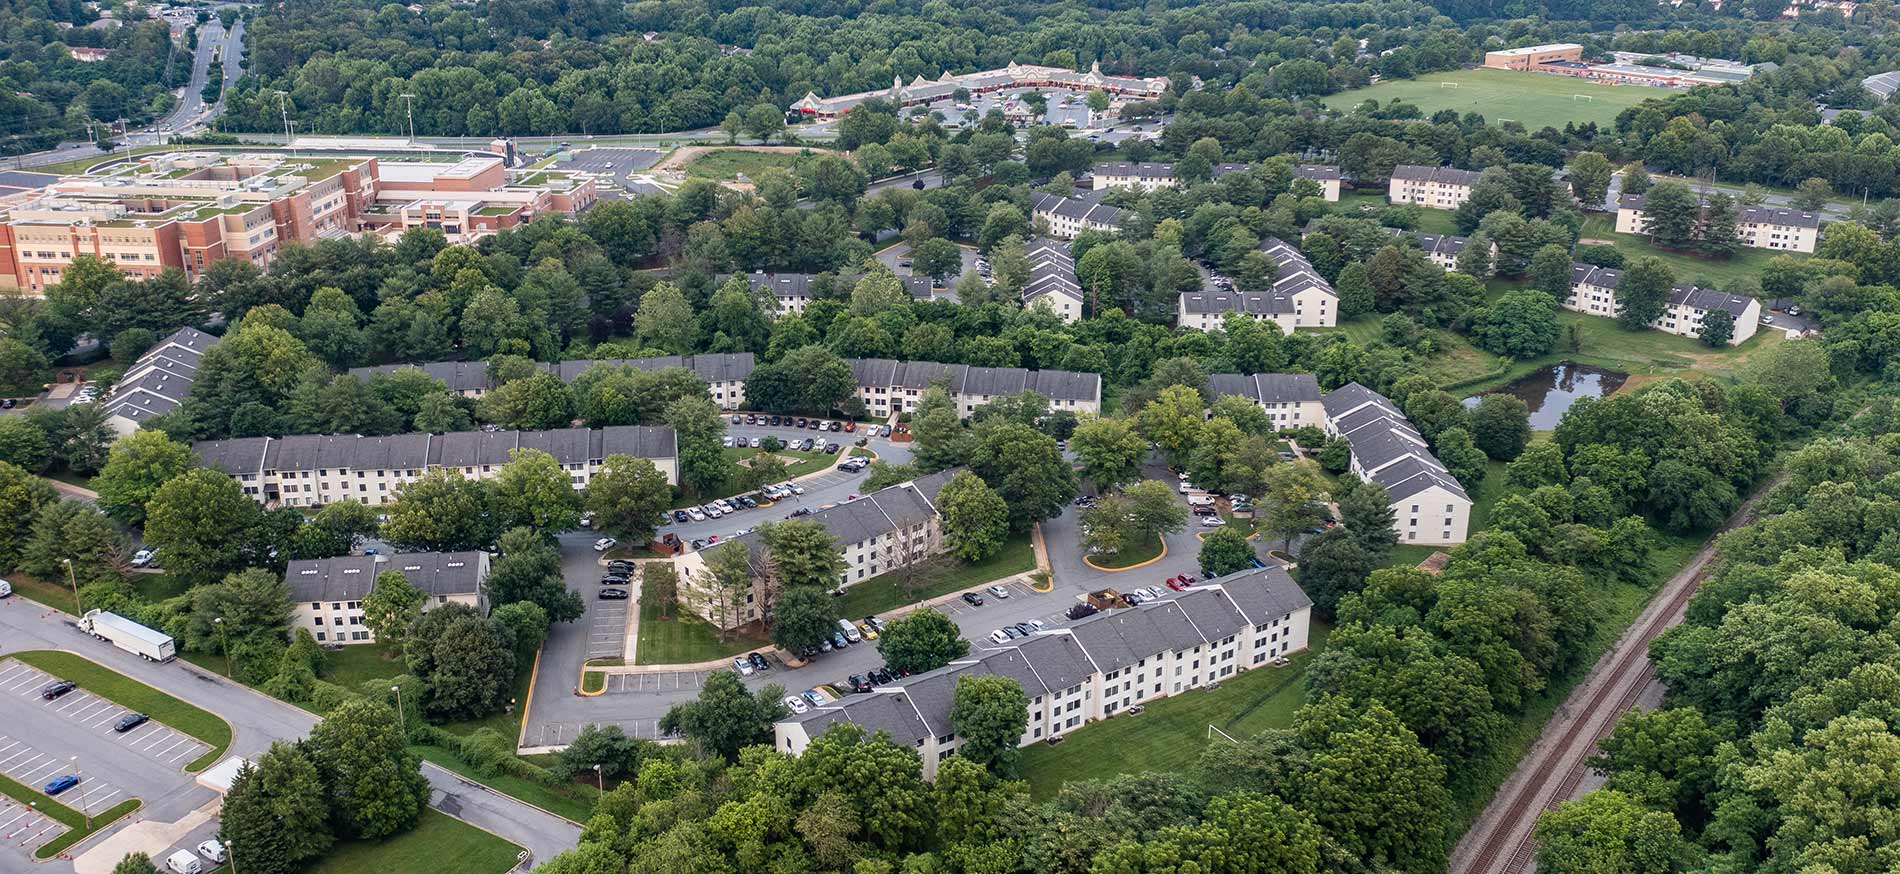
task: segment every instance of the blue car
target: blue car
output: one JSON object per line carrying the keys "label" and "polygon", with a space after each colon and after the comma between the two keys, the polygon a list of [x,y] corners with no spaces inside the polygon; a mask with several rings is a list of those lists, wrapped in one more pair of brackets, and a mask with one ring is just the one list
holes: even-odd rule
{"label": "blue car", "polygon": [[44,786],[44,794],[51,796],[57,795],[75,786],[81,781],[77,775],[69,774],[55,778]]}

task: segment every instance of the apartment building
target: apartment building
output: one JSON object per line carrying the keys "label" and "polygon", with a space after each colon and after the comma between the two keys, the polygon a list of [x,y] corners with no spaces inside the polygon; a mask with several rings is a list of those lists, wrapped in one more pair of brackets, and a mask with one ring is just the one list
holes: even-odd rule
{"label": "apartment building", "polygon": [[900,77],[894,77],[892,88],[823,98],[810,91],[788,108],[816,119],[834,119],[860,104],[873,99],[886,100],[901,108],[922,107],[953,103],[959,90],[973,96],[1014,89],[1047,89],[1082,92],[1101,90],[1110,95],[1114,105],[1136,100],[1156,100],[1165,95],[1171,83],[1167,77],[1129,77],[1104,74],[1096,61],[1086,73],[1058,67],[1012,63],[1008,67],[955,75],[944,71],[937,80],[928,80],[919,75],[906,85]]}
{"label": "apartment building", "polygon": [[[962,467],[901,483],[802,517],[823,526],[837,540],[845,569],[836,582],[840,589],[902,568],[946,550],[936,500],[941,489]],[[704,552],[688,552],[673,558],[683,604],[713,624],[731,629],[769,616],[768,592],[775,588],[771,580],[772,568],[762,538],[748,532],[714,548],[744,548],[752,559],[753,574],[749,591],[725,592],[710,584]]]}
{"label": "apartment building", "polygon": [[[1733,332],[1728,345],[1738,345],[1753,336],[1759,328],[1762,309],[1759,299],[1686,284],[1673,285],[1663,313],[1650,325],[1655,329],[1682,336],[1700,337],[1704,315],[1715,310],[1728,311],[1733,318]],[[1616,294],[1623,271],[1573,262],[1570,294],[1562,302],[1567,310],[1614,319],[1620,310]]]}
{"label": "apartment building", "polygon": [[962,744],[949,719],[956,686],[962,676],[1000,675],[1016,680],[1030,699],[1027,725],[1019,746],[1056,738],[1140,704],[1193,691],[1307,648],[1312,602],[1281,567],[1269,567],[1230,574],[1136,607],[1108,611],[995,646],[985,644],[951,664],[775,722],[774,743],[781,752],[797,756],[834,723],[856,724],[868,733],[885,732],[895,743],[918,750],[925,778],[934,778],[939,764]]}
{"label": "apartment building", "polygon": [[1239,396],[1259,404],[1277,429],[1291,429],[1309,425],[1323,428],[1325,412],[1320,388],[1314,375],[1303,373],[1275,374],[1212,374],[1209,378],[1208,390],[1216,398],[1229,395]]}
{"label": "apartment building", "polygon": [[1395,515],[1394,525],[1402,545],[1455,545],[1467,540],[1472,501],[1458,481],[1431,452],[1425,439],[1391,400],[1355,382],[1343,386],[1321,399],[1325,414],[1324,429],[1329,436],[1346,439],[1351,449],[1350,472],[1365,482],[1376,482],[1385,488]]}
{"label": "apartment building", "polygon": [[1417,165],[1397,165],[1390,176],[1388,197],[1391,203],[1410,204],[1433,209],[1454,210],[1469,198],[1481,175],[1477,172],[1444,167],[1429,167]]}
{"label": "apartment building", "polygon": [[[1743,245],[1755,248],[1808,253],[1814,252],[1820,237],[1821,216],[1817,213],[1767,206],[1740,206],[1736,226],[1738,236]],[[1643,208],[1644,196],[1624,194],[1619,198],[1615,232],[1647,236],[1650,232],[1649,219]]]}
{"label": "apartment building", "polygon": [[1101,202],[1107,190],[1091,192],[1073,197],[1039,192],[1033,195],[1033,218],[1047,223],[1049,235],[1063,239],[1072,239],[1085,229],[1112,233],[1119,229],[1123,214],[1121,209]]}
{"label": "apartment building", "polygon": [[894,413],[914,411],[924,392],[934,385],[943,385],[956,406],[960,417],[967,417],[979,407],[994,400],[1033,391],[1048,399],[1051,411],[1069,411],[1078,415],[1100,413],[1101,379],[1099,374],[1051,370],[1036,371],[1019,368],[993,368],[931,362],[906,362],[887,359],[846,359],[858,381],[860,398],[870,416],[882,418]]}
{"label": "apartment building", "polygon": [[438,434],[419,433],[380,437],[349,435],[305,435],[225,439],[193,443],[193,451],[203,465],[233,477],[246,495],[268,506],[314,507],[345,500],[378,506],[395,500],[402,486],[439,467],[472,479],[488,479],[507,463],[516,449],[536,449],[549,453],[568,472],[573,488],[583,490],[610,455],[621,454],[650,460],[672,485],[678,482],[677,438],[671,427],[615,426],[601,429],[572,428],[548,431],[475,431]]}
{"label": "apartment building", "polygon": [[[1145,191],[1177,187],[1176,164],[1164,162],[1104,162],[1094,165],[1088,178],[1092,190],[1129,189]],[[1217,178],[1228,173],[1248,170],[1249,165],[1238,163],[1221,163],[1211,167],[1211,178]]]}
{"label": "apartment building", "polygon": [[219,338],[187,326],[174,332],[140,355],[115,385],[103,403],[108,416],[107,424],[121,436],[132,433],[155,417],[176,410],[189,395],[205,352],[219,342]]}
{"label": "apartment building", "polygon": [[1541,65],[1555,61],[1582,61],[1583,48],[1580,44],[1568,43],[1559,43],[1531,46],[1487,52],[1483,65],[1488,68],[1521,71],[1530,71]]}
{"label": "apartment building", "polygon": [[[1424,254],[1435,264],[1448,271],[1455,269],[1457,259],[1469,245],[1469,238],[1455,235],[1429,233],[1393,228],[1383,228],[1387,233],[1397,238],[1413,240]],[[1494,243],[1490,245],[1490,259],[1495,260],[1498,249]]]}
{"label": "apartment building", "polygon": [[1329,202],[1337,202],[1341,197],[1342,175],[1338,167],[1323,165],[1296,165],[1292,171],[1294,177],[1312,180],[1321,187],[1323,199]]}
{"label": "apartment building", "polygon": [[376,642],[374,632],[364,624],[362,602],[374,588],[376,577],[385,572],[400,572],[424,597],[420,608],[424,612],[449,603],[462,604],[484,612],[488,609],[484,586],[490,567],[489,554],[479,551],[445,553],[429,552],[386,555],[354,555],[289,562],[284,577],[293,605],[291,629],[308,629],[319,644],[364,644]]}
{"label": "apartment building", "polygon": [[1205,290],[1181,293],[1177,307],[1177,326],[1205,331],[1219,329],[1229,312],[1239,312],[1257,319],[1274,321],[1286,334],[1300,328],[1336,326],[1338,316],[1338,298],[1335,291],[1297,248],[1277,238],[1268,237],[1260,247],[1276,264],[1272,289],[1260,292],[1214,291]]}
{"label": "apartment building", "polygon": [[1073,323],[1083,318],[1085,299],[1075,269],[1075,263],[1067,243],[1040,237],[1032,237],[1024,246],[1031,268],[1030,277],[1021,294],[1024,307],[1043,307],[1056,314],[1066,323]]}
{"label": "apartment building", "polygon": [[132,160],[95,173],[67,176],[0,209],[0,287],[39,296],[62,276],[75,258],[88,254],[116,265],[131,278],[148,279],[175,268],[195,280],[213,260],[242,259],[266,268],[286,242],[302,243],[366,232],[397,234],[410,227],[438,227],[454,242],[466,242],[548,212],[577,212],[594,203],[593,180],[588,175],[545,171],[511,179],[500,157],[469,157],[454,161],[389,162],[375,157],[330,153],[312,157],[276,152],[231,153],[206,151],[166,153]]}
{"label": "apartment building", "polygon": [[[552,364],[537,362],[536,367],[570,382],[594,366],[649,371],[683,368],[691,371],[708,385],[710,398],[723,410],[743,409],[745,381],[757,364],[753,353],[716,353],[687,356],[665,356],[630,359],[575,359]],[[419,368],[426,374],[445,383],[450,391],[465,397],[480,398],[494,387],[485,361],[387,365],[352,368],[349,374],[365,381],[374,375]]]}

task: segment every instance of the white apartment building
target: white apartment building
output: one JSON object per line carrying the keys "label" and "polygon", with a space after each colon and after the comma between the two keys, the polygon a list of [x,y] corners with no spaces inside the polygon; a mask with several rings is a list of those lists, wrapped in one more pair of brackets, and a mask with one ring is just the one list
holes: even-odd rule
{"label": "white apartment building", "polygon": [[672,485],[678,482],[677,439],[671,427],[615,426],[601,429],[572,428],[548,431],[481,431],[365,437],[354,435],[306,435],[226,439],[193,443],[193,450],[203,465],[231,476],[248,496],[268,506],[314,507],[345,500],[378,506],[395,501],[402,486],[434,468],[447,469],[469,479],[488,479],[507,463],[517,448],[547,451],[568,472],[574,489],[583,490],[609,455],[622,454],[650,460]]}
{"label": "white apartment building", "polygon": [[1031,266],[1030,277],[1021,294],[1024,307],[1042,307],[1056,314],[1066,323],[1074,323],[1083,317],[1085,300],[1075,269],[1075,264],[1067,243],[1035,236],[1026,243],[1025,252]]}
{"label": "white apartment building", "polygon": [[[1651,325],[1654,329],[1682,336],[1700,338],[1704,315],[1715,310],[1725,310],[1733,316],[1734,326],[1728,345],[1738,345],[1753,336],[1759,328],[1762,309],[1759,299],[1678,283],[1672,288],[1663,313]],[[1616,295],[1623,271],[1573,262],[1570,294],[1563,301],[1564,308],[1577,312],[1614,319],[1620,310]]]}
{"label": "white apartment building", "polygon": [[1098,414],[1100,409],[1101,379],[1100,374],[1051,370],[1034,371],[1021,368],[994,368],[931,362],[906,362],[887,359],[844,359],[852,368],[859,387],[859,397],[872,417],[883,418],[893,413],[915,411],[926,389],[941,383],[954,401],[960,417],[968,417],[981,405],[1032,390],[1048,399],[1051,411]]}
{"label": "white apartment building", "polygon": [[[1105,162],[1094,165],[1088,177],[1091,189],[1098,191],[1109,189],[1132,189],[1146,192],[1164,188],[1172,188],[1178,185],[1175,164],[1163,162]],[[1217,178],[1228,173],[1245,171],[1249,165],[1238,163],[1221,163],[1211,167],[1211,178]]]}
{"label": "white apartment building", "polygon": [[1112,233],[1118,230],[1122,220],[1123,210],[1101,202],[1108,190],[1101,190],[1073,197],[1039,192],[1033,195],[1032,218],[1047,222],[1050,235],[1063,239],[1072,239],[1085,229]]}
{"label": "white apartment building", "polygon": [[1322,428],[1326,417],[1321,391],[1314,374],[1305,373],[1268,374],[1212,374],[1209,378],[1209,391],[1215,397],[1237,395],[1259,404],[1277,429],[1291,429],[1309,425]]}
{"label": "white apartment building", "polygon": [[108,414],[107,424],[122,437],[137,430],[154,417],[177,409],[189,394],[205,352],[218,343],[221,339],[188,326],[171,334],[140,355],[116,384],[103,404]]}
{"label": "white apartment building", "polygon": [[1351,449],[1351,473],[1366,482],[1376,482],[1385,488],[1395,515],[1394,524],[1400,543],[1410,545],[1456,545],[1467,540],[1472,501],[1461,485],[1429,450],[1427,442],[1391,400],[1355,382],[1343,386],[1322,398],[1325,415],[1324,429],[1329,436],[1345,438]]}
{"label": "white apartment building", "polygon": [[[1414,241],[1430,261],[1448,271],[1456,269],[1458,256],[1469,246],[1470,238],[1453,235],[1445,235],[1391,228],[1384,228],[1386,232],[1397,238],[1408,238]],[[1490,247],[1490,259],[1495,262],[1498,250],[1494,242]]]}
{"label": "white apartment building", "polygon": [[359,644],[376,642],[374,634],[363,622],[362,600],[372,591],[377,575],[393,571],[402,573],[425,597],[420,607],[424,612],[449,603],[464,604],[486,613],[487,605],[484,584],[490,568],[488,554],[480,551],[445,553],[404,553],[386,556],[346,556],[309,560],[292,560],[284,573],[293,606],[292,629],[308,629],[319,644]]}
{"label": "white apartment building", "polygon": [[1296,165],[1292,171],[1294,177],[1312,180],[1320,186],[1323,199],[1328,202],[1337,202],[1341,197],[1342,175],[1338,167],[1323,165]]}
{"label": "white apartment building", "polygon": [[[754,353],[728,353],[684,356],[666,356],[630,359],[575,359],[552,364],[536,363],[537,369],[553,373],[569,383],[594,366],[649,371],[683,368],[691,371],[708,385],[709,397],[723,410],[740,410],[744,404],[744,382],[756,365]],[[401,364],[351,368],[349,374],[365,381],[374,375],[414,368],[445,383],[450,391],[462,396],[479,399],[495,386],[484,361],[466,362],[437,362],[421,364]]]}
{"label": "white apartment building", "polygon": [[1388,197],[1391,203],[1412,204],[1428,208],[1447,210],[1454,210],[1469,198],[1480,177],[1480,172],[1441,167],[1429,167],[1417,165],[1397,165],[1390,176]]}
{"label": "white apartment building", "polygon": [[[822,525],[838,541],[845,568],[836,583],[842,589],[945,551],[936,499],[943,485],[962,469],[958,468],[920,477],[802,517]],[[754,574],[750,591],[725,596],[709,585],[704,551],[685,552],[673,559],[683,604],[709,621],[726,629],[763,619],[771,608],[767,601],[770,566],[762,539],[757,534],[745,534],[709,549],[735,548],[747,550],[753,559]]]}
{"label": "white apartment building", "polygon": [[1277,264],[1272,289],[1262,292],[1216,291],[1205,290],[1181,293],[1177,308],[1177,326],[1207,331],[1221,328],[1228,313],[1239,312],[1260,320],[1274,321],[1284,333],[1292,333],[1296,328],[1336,326],[1338,317],[1338,297],[1333,288],[1294,246],[1270,236],[1260,246]]}
{"label": "white apartment building", "polygon": [[[1820,236],[1821,216],[1817,213],[1766,206],[1744,206],[1739,207],[1736,226],[1738,238],[1744,246],[1771,250],[1810,253],[1815,252]],[[1625,194],[1619,198],[1615,232],[1646,236],[1650,234],[1649,220],[1643,208],[1644,196]]]}
{"label": "white apartment building", "polygon": [[1016,680],[1030,699],[1027,726],[1020,747],[1058,737],[1147,702],[1193,691],[1307,648],[1312,602],[1281,567],[1236,572],[1136,607],[1111,610],[995,646],[983,641],[973,653],[948,665],[781,720],[773,725],[777,749],[796,756],[834,723],[851,723],[870,733],[884,732],[897,744],[917,749],[925,778],[934,778],[939,764],[961,745],[950,718],[957,681],[965,675],[997,674]]}

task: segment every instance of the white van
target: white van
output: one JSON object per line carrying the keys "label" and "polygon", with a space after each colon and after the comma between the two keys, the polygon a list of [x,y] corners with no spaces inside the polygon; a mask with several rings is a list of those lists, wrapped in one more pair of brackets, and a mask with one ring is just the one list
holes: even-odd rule
{"label": "white van", "polygon": [[13,591],[10,583],[3,579],[0,579],[0,598],[9,597]]}
{"label": "white van", "polygon": [[168,856],[165,863],[166,869],[174,874],[202,874],[204,868],[199,858],[187,850],[180,849]]}
{"label": "white van", "polygon": [[848,641],[852,643],[857,643],[862,642],[863,638],[861,633],[853,623],[846,619],[840,619],[837,623],[841,633],[843,633]]}
{"label": "white van", "polygon": [[215,839],[209,839],[197,845],[197,852],[204,858],[213,863],[222,863],[226,860],[227,854],[224,845]]}

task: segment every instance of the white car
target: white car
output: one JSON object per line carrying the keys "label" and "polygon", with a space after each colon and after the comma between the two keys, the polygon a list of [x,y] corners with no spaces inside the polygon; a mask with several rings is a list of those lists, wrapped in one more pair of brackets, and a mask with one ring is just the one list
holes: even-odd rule
{"label": "white car", "polygon": [[697,507],[686,508],[685,511],[690,519],[696,522],[700,521],[704,521],[708,518],[705,512]]}
{"label": "white car", "polygon": [[726,448],[735,448],[735,438],[731,436],[722,437],[722,445]]}
{"label": "white car", "polygon": [[579,523],[581,528],[591,528],[593,523],[593,518],[592,514],[583,514],[580,518]]}
{"label": "white car", "polygon": [[786,696],[782,701],[793,714],[803,714],[809,712],[809,706],[803,698],[799,696]]}
{"label": "white car", "polygon": [[754,673],[754,669],[748,660],[742,657],[738,657],[734,659],[735,669],[743,676],[750,676]]}
{"label": "white car", "polygon": [[1000,584],[988,586],[989,593],[1000,599],[1007,599],[1010,597],[1009,590]]}
{"label": "white car", "polygon": [[722,511],[729,514],[737,512],[737,507],[725,499],[720,499],[714,502]]}
{"label": "white car", "polygon": [[724,511],[720,510],[716,505],[708,504],[703,509],[706,516],[713,518],[720,518],[724,516]]}
{"label": "white car", "polygon": [[1041,620],[1036,619],[1027,620],[1027,624],[1031,626],[1034,630],[1039,631],[1045,627],[1045,623]]}
{"label": "white car", "polygon": [[594,541],[593,547],[596,552],[603,552],[612,548],[619,544],[616,539],[604,537]]}
{"label": "white car", "polygon": [[1139,591],[1151,600],[1154,600],[1160,597],[1158,590],[1152,587],[1142,587],[1137,590]]}
{"label": "white car", "polygon": [[140,568],[146,567],[152,564],[155,556],[155,550],[148,548],[137,550],[133,555],[130,562],[132,566]]}
{"label": "white car", "polygon": [[1007,643],[1011,638],[1003,631],[999,629],[992,632],[989,637],[994,643],[1001,644]]}
{"label": "white car", "polygon": [[222,863],[226,860],[227,854],[224,845],[213,838],[200,843],[196,848],[198,853],[206,859],[214,863]]}
{"label": "white car", "polygon": [[1225,520],[1218,516],[1207,516],[1201,518],[1200,526],[1206,528],[1214,528],[1223,526],[1226,524]]}

